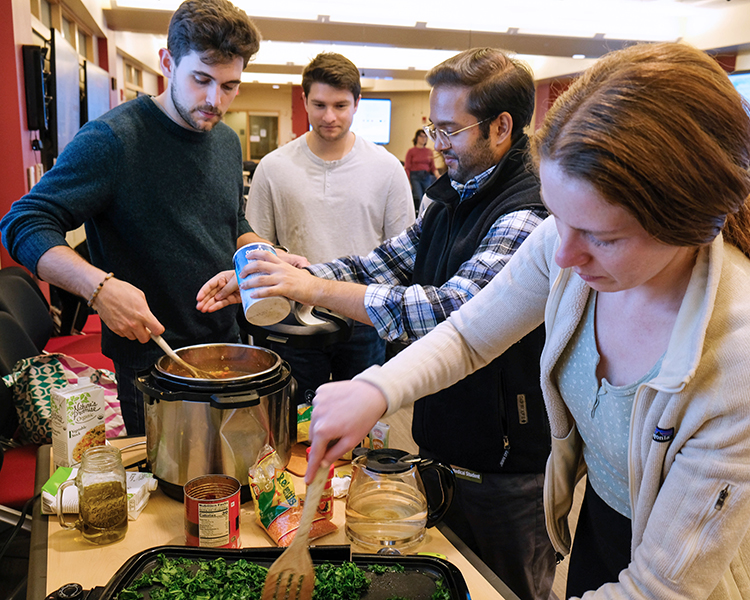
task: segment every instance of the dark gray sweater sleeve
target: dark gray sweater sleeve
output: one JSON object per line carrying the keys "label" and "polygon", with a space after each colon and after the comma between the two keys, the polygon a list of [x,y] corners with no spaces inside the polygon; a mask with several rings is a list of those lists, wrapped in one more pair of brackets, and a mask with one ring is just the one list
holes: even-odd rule
{"label": "dark gray sweater sleeve", "polygon": [[10,210],[0,222],[3,243],[13,258],[34,272],[41,256],[55,246],[67,245],[65,238],[66,232],[76,229],[88,219],[106,210],[113,197],[112,189],[115,184],[120,144],[106,124],[95,121],[86,125],[66,147],[51,170],[44,175],[31,191],[13,204]]}

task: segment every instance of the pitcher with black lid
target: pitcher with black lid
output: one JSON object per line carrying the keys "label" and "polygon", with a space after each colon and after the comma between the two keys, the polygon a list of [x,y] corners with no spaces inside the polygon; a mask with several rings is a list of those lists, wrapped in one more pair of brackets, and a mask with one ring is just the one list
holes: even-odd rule
{"label": "pitcher with black lid", "polygon": [[[353,544],[369,552],[376,552],[394,549],[402,552],[417,546],[424,538],[426,529],[437,524],[450,506],[455,488],[455,476],[451,468],[443,464],[395,449],[369,450],[352,461],[352,478],[346,505],[346,535]],[[435,471],[442,496],[437,506],[427,497],[420,473]]]}

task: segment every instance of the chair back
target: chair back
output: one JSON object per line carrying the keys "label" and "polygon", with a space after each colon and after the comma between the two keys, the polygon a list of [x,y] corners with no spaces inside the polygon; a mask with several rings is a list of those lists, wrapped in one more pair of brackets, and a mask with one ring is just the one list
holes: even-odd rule
{"label": "chair back", "polygon": [[33,277],[25,268],[18,266],[8,266],[0,269],[0,286],[2,286],[2,281],[4,277],[20,277],[31,286],[46,306],[49,307],[49,304],[41,289]]}
{"label": "chair back", "polygon": [[14,366],[19,360],[40,354],[36,346],[18,322],[8,313],[0,311],[0,377],[10,374]]}
{"label": "chair back", "polygon": [[35,346],[37,350],[34,354],[40,354],[45,347],[53,333],[54,323],[48,308],[29,282],[20,277],[7,276],[0,279],[0,311],[7,313],[12,316],[27,334]]}
{"label": "chair back", "polygon": [[[20,326],[8,313],[0,312],[0,377],[10,374],[14,366],[18,361],[38,354],[35,346]],[[0,436],[11,439],[16,431],[19,424],[11,390],[0,380]]]}

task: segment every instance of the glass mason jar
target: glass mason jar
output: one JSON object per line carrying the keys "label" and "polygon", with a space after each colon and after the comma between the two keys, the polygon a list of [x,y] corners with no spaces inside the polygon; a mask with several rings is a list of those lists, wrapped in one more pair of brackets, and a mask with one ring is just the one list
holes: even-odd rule
{"label": "glass mason jar", "polygon": [[[58,515],[61,526],[67,529],[79,529],[86,540],[95,544],[107,544],[122,539],[127,531],[128,521],[126,476],[119,449],[109,445],[90,447],[85,451],[75,480],[63,482],[58,491]],[[62,513],[62,494],[65,486],[76,484],[79,501],[79,519],[73,524],[66,522]]]}

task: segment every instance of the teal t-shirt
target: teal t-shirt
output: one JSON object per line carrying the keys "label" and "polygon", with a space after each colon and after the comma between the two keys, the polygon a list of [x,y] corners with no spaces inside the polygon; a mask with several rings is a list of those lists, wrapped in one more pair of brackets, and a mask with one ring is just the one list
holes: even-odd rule
{"label": "teal t-shirt", "polygon": [[561,356],[555,368],[555,377],[562,396],[575,421],[583,442],[583,452],[588,471],[588,478],[595,492],[612,508],[622,515],[631,518],[628,469],[628,445],[633,403],[636,390],[643,383],[652,379],[658,374],[663,357],[639,380],[623,386],[614,386],[605,379],[598,381],[596,371],[600,359],[596,341],[595,320],[597,292],[591,291],[584,315],[568,345]]}

